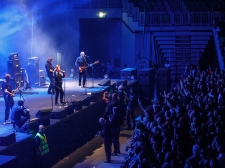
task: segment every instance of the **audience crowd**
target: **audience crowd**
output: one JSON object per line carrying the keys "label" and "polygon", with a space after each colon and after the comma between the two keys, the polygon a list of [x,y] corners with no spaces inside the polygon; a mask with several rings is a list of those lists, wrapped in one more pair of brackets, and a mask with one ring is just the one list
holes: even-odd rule
{"label": "audience crowd", "polygon": [[165,92],[156,100],[150,102],[146,101],[139,102],[139,105],[143,113],[141,119],[136,125],[130,145],[126,147],[128,154],[124,162],[121,166],[123,168],[156,168],[160,167],[165,168],[179,168],[183,167],[188,168],[225,168],[225,113],[225,73],[215,68],[210,67],[206,70],[202,71],[198,68],[193,66],[187,66],[186,70],[179,82],[169,93]]}

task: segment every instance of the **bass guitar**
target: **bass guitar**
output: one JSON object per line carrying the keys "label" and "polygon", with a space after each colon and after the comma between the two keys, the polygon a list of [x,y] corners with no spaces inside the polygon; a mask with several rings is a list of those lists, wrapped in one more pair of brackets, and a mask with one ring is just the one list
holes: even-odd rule
{"label": "bass guitar", "polygon": [[93,66],[94,64],[98,64],[100,62],[98,61],[93,62],[95,63],[90,64],[87,66],[80,66],[79,69],[80,74],[81,73],[86,69],[89,67]]}
{"label": "bass guitar", "polygon": [[18,91],[20,87],[19,86],[14,90],[11,91],[13,92],[9,92],[11,93],[6,95],[6,98],[10,104],[11,103],[13,102],[13,97],[14,97],[16,92]]}

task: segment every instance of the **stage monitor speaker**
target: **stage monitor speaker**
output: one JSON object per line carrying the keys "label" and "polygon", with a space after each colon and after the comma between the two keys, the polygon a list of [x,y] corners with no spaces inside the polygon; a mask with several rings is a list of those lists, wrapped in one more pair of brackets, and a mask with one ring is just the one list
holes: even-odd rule
{"label": "stage monitor speaker", "polygon": [[33,118],[35,119],[31,119],[29,122],[25,123],[22,127],[17,130],[22,133],[26,133],[33,134],[33,135],[37,133],[39,129],[38,126],[39,128],[40,120],[37,118]]}
{"label": "stage monitor speaker", "polygon": [[1,157],[0,162],[0,167],[3,168],[17,168],[18,166],[18,161],[17,156],[12,156],[4,155],[0,155],[0,159]]}
{"label": "stage monitor speaker", "polygon": [[52,111],[52,109],[48,108],[46,109],[41,109],[34,115],[38,118],[40,118],[46,116],[50,116],[50,115]]}
{"label": "stage monitor speaker", "polygon": [[100,81],[98,85],[101,86],[110,86],[111,84],[111,80],[109,79],[104,79]]}
{"label": "stage monitor speaker", "polygon": [[137,79],[137,69],[135,68],[126,68],[122,70],[121,71],[121,79],[131,79],[131,76],[133,76],[133,79]]}
{"label": "stage monitor speaker", "polygon": [[0,134],[0,146],[8,146],[16,142],[16,138],[15,133],[2,133],[4,134]]}
{"label": "stage monitor speaker", "polygon": [[45,127],[50,125],[50,115],[48,115],[41,117],[39,120],[39,124],[41,124],[45,126]]}
{"label": "stage monitor speaker", "polygon": [[59,109],[52,111],[50,115],[51,119],[61,119],[66,118],[67,112],[65,109]]}

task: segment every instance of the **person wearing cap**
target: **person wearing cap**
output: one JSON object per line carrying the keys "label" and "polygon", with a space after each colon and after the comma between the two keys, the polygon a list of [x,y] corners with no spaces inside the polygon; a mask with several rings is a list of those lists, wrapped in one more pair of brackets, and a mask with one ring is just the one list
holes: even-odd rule
{"label": "person wearing cap", "polygon": [[11,113],[11,121],[13,125],[13,128],[16,129],[16,127],[21,128],[24,124],[26,121],[30,119],[30,115],[29,108],[28,110],[25,106],[24,108],[24,102],[23,100],[19,100],[18,103],[13,106]]}
{"label": "person wearing cap", "polygon": [[51,62],[52,62],[53,59],[50,57],[47,59],[47,61],[45,65],[47,75],[49,78],[50,84],[48,90],[48,94],[53,94],[55,93],[54,86],[55,85],[54,78],[54,67],[53,67]]}

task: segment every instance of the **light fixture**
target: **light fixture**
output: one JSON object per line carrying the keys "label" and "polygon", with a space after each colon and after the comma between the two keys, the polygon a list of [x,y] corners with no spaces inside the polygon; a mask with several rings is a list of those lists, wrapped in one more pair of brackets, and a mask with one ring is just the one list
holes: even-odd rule
{"label": "light fixture", "polygon": [[100,18],[104,18],[106,15],[107,14],[103,12],[99,12],[98,15]]}

